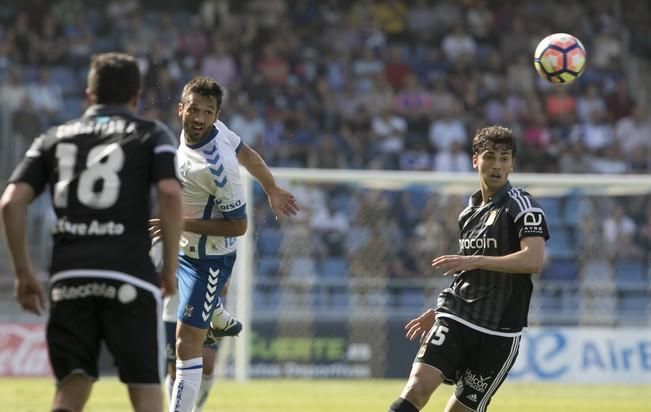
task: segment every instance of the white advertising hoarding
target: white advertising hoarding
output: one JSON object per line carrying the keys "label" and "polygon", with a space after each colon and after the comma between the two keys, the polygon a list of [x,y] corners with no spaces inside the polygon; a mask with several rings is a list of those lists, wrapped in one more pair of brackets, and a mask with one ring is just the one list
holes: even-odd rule
{"label": "white advertising hoarding", "polygon": [[509,375],[509,380],[520,381],[543,382],[547,381],[575,383],[624,383],[647,384],[651,383],[651,329],[642,327],[638,328],[547,328],[530,328],[523,339],[518,358]]}

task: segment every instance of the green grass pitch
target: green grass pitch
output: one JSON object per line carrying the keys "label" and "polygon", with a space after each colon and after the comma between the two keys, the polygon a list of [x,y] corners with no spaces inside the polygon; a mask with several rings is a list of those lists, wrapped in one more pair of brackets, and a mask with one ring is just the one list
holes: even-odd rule
{"label": "green grass pitch", "polygon": [[[362,412],[385,412],[401,390],[404,380],[255,380],[245,383],[230,381],[217,382],[210,396],[205,411],[234,412],[341,412],[349,411]],[[578,385],[509,383],[508,380],[494,397],[489,410],[495,412],[557,412],[561,411],[578,412],[611,411],[651,412],[651,385]],[[2,411],[18,412],[43,411],[48,410],[53,392],[53,382],[48,379],[23,379],[1,378],[0,383],[0,397],[3,401]],[[130,410],[125,388],[114,378],[103,378],[95,385],[85,412],[109,412]],[[424,411],[441,411],[452,391],[451,386],[442,386],[434,395]]]}

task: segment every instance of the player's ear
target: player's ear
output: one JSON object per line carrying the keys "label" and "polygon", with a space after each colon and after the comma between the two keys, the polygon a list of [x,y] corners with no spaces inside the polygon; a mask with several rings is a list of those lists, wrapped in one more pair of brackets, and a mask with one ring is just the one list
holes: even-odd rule
{"label": "player's ear", "polygon": [[475,154],[473,154],[472,157],[472,165],[473,169],[477,169],[478,165],[478,156]]}
{"label": "player's ear", "polygon": [[177,106],[177,112],[179,117],[181,118],[183,113],[183,107],[184,107],[182,102],[179,102]]}
{"label": "player's ear", "polygon": [[86,98],[88,105],[90,105],[94,104],[95,100],[95,96],[94,96],[89,88],[86,88],[85,91]]}

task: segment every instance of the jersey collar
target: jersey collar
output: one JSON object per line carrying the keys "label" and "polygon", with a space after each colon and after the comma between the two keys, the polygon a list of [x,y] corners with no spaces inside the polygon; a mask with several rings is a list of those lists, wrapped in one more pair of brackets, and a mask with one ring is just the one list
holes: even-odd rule
{"label": "jersey collar", "polygon": [[212,131],[205,137],[200,141],[198,143],[190,144],[186,143],[184,132],[182,132],[183,143],[184,142],[185,142],[187,147],[191,149],[197,149],[203,146],[208,143],[216,137],[219,131],[217,129],[213,124],[212,129]]}
{"label": "jersey collar", "polygon": [[[485,204],[497,202],[506,196],[508,192],[512,187],[509,181],[507,180],[504,186],[499,190],[490,198],[488,200]],[[468,206],[471,207],[479,207],[482,203],[482,195],[481,190],[478,190],[472,194],[469,199]]]}

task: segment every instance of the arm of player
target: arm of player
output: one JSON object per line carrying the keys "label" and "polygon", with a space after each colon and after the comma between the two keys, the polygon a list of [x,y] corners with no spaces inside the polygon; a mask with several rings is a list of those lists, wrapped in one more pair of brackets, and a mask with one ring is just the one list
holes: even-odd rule
{"label": "arm of player", "polygon": [[269,202],[272,209],[277,218],[282,214],[286,216],[295,215],[300,211],[293,194],[277,185],[273,176],[263,158],[256,151],[243,142],[237,154],[238,161],[260,182],[268,196]]}
{"label": "arm of player", "polygon": [[538,273],[542,270],[545,253],[545,242],[544,237],[534,236],[522,238],[520,242],[521,248],[519,251],[503,256],[486,256],[476,255],[472,256],[452,255],[446,255],[438,257],[432,261],[432,267],[444,272],[444,276],[449,274],[478,269],[509,273],[523,273],[527,274]]}
{"label": "arm of player", "polygon": [[428,333],[434,324],[436,320],[436,312],[432,309],[428,309],[422,314],[418,317],[408,322],[405,327],[406,333],[406,338],[412,341],[416,338],[419,338],[420,342],[423,343]]}
{"label": "arm of player", "polygon": [[242,236],[246,233],[247,227],[247,219],[224,220],[222,219],[204,219],[184,218],[184,231],[205,235],[213,236],[232,237]]}
{"label": "arm of player", "polygon": [[27,221],[26,214],[28,206],[34,197],[34,191],[30,185],[25,183],[13,183],[8,185],[0,201],[5,236],[10,253],[16,278],[15,285],[15,294],[18,302],[24,310],[40,315],[44,308],[45,299],[43,290],[32,269],[28,255],[26,239],[26,229]]}
{"label": "arm of player", "polygon": [[[220,219],[209,219],[183,218],[183,231],[186,231],[203,235],[229,237],[235,237],[245,235],[247,228],[247,219],[228,220]],[[161,228],[160,219],[149,219],[149,229],[150,237],[153,239],[161,235]]]}
{"label": "arm of player", "polygon": [[178,181],[174,179],[162,179],[157,183],[158,195],[158,199],[160,207],[158,223],[160,229],[158,235],[161,236],[163,243],[163,267],[161,273],[161,286],[164,294],[169,296],[176,293],[176,273],[178,262],[178,247],[181,234],[183,228],[182,205],[182,188]]}

